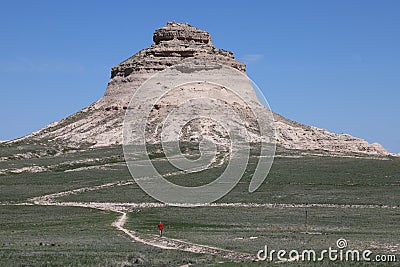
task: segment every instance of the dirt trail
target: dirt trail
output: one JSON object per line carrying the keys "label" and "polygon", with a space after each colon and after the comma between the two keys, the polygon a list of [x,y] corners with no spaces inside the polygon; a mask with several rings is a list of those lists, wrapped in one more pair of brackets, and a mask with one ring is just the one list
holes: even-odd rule
{"label": "dirt trail", "polygon": [[[133,183],[133,181],[110,183],[98,186],[87,187],[36,197],[30,199],[31,203],[23,203],[28,205],[33,203],[37,205],[52,206],[84,207],[116,212],[122,215],[116,220],[112,224],[115,228],[123,232],[134,241],[163,249],[170,249],[196,253],[209,254],[234,260],[255,260],[257,256],[250,254],[237,252],[215,247],[192,243],[181,240],[164,237],[159,237],[155,235],[142,234],[123,228],[128,218],[127,211],[136,203],[109,203],[87,202],[59,202],[55,200],[55,198],[75,194],[107,188],[107,187],[128,185]],[[138,207],[152,207],[157,206],[161,203],[137,203]]]}
{"label": "dirt trail", "polygon": [[127,229],[123,227],[127,220],[127,213],[122,211],[117,211],[122,215],[112,225],[126,234],[135,241],[148,245],[164,249],[173,249],[180,250],[188,252],[208,254],[215,255],[231,259],[242,260],[255,260],[255,255],[245,253],[241,253],[214,247],[192,243],[181,240],[153,235],[145,234],[141,234]]}
{"label": "dirt trail", "polygon": [[241,203],[243,202],[230,203],[182,204],[171,204],[171,205],[158,202],[127,203],[109,202],[60,202],[53,200],[56,198],[91,191],[99,190],[110,187],[130,185],[135,184],[134,180],[128,180],[124,181],[121,181],[95,186],[81,188],[37,197],[28,200],[38,205],[52,205],[56,204],[60,206],[76,206],[100,209],[113,210],[126,210],[134,208],[150,208],[155,207],[180,206],[191,207],[189,206],[210,207],[258,207],[281,208],[309,208],[313,207],[332,208],[338,208],[369,209],[400,209],[400,206],[364,204],[327,204],[313,203],[305,204],[283,203]]}
{"label": "dirt trail", "polygon": [[[136,183],[132,180],[127,180],[129,181],[120,181],[96,186],[86,187],[81,188],[67,191],[60,192],[32,198],[30,199],[29,200],[38,205],[45,205],[54,201],[55,198],[66,196],[74,194],[77,194],[90,191],[94,191],[102,189],[109,187],[118,186],[122,186],[134,184]],[[59,203],[61,202],[56,202]]]}
{"label": "dirt trail", "polygon": [[[133,241],[156,247],[163,249],[170,249],[179,250],[196,253],[201,253],[214,255],[235,260],[256,260],[256,255],[254,255],[227,250],[220,248],[192,243],[181,240],[140,233],[126,229],[124,226],[128,219],[127,212],[135,208],[167,207],[167,204],[159,203],[114,203],[92,202],[58,202],[55,198],[91,191],[98,190],[110,187],[130,185],[136,183],[132,180],[127,180],[95,186],[87,187],[50,194],[32,198],[25,202],[6,202],[0,203],[0,205],[30,205],[55,206],[78,207],[90,208],[115,212],[120,214],[117,220],[112,223],[115,228],[124,233]],[[287,204],[265,203],[211,203],[209,204],[193,205],[191,206],[214,207],[269,207],[273,208],[277,207],[286,208],[321,207],[330,208],[344,208],[367,209],[371,208],[394,209],[400,209],[399,206],[363,205],[316,204]],[[174,206],[190,206],[190,205],[179,204]]]}

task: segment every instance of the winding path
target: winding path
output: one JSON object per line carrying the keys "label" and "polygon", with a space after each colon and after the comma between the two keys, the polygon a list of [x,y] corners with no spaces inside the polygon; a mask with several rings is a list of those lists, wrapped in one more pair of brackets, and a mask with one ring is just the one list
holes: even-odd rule
{"label": "winding path", "polygon": [[[96,209],[116,212],[122,214],[112,224],[115,228],[124,233],[133,241],[156,247],[163,249],[179,250],[189,252],[214,255],[235,260],[256,260],[256,256],[251,254],[237,252],[220,248],[197,244],[177,239],[156,236],[158,235],[143,234],[127,229],[124,226],[128,218],[127,211],[131,208],[136,206],[135,203],[110,203],[88,202],[59,202],[55,200],[55,198],[84,192],[97,190],[109,187],[128,185],[135,183],[132,181],[126,181],[122,182],[109,183],[99,186],[87,187],[36,197],[29,199],[30,203],[28,202],[23,204],[31,205],[33,204],[45,206],[55,206],[78,207],[92,208]],[[137,203],[136,207],[157,207],[161,203]]]}
{"label": "winding path", "polygon": [[[85,192],[98,190],[110,187],[118,186],[122,186],[134,184],[134,180],[128,180],[104,184],[102,185],[87,187],[50,194],[32,198],[25,202],[8,202],[0,203],[0,205],[30,205],[53,206],[78,207],[91,208],[119,213],[121,215],[112,224],[113,227],[127,235],[133,241],[156,247],[163,249],[171,249],[184,251],[188,252],[199,253],[214,255],[235,260],[256,260],[256,255],[237,252],[220,248],[192,243],[182,240],[165,237],[160,237],[156,235],[144,234],[127,229],[124,226],[128,218],[127,212],[133,208],[140,208],[163,207],[169,206],[167,204],[159,203],[114,203],[92,202],[59,202],[55,200],[56,198]],[[300,204],[252,203],[209,203],[211,204],[192,205],[195,206],[223,207],[274,207],[293,208],[316,207],[341,208],[345,208],[368,209],[372,208],[393,209],[400,209],[400,206],[363,205],[316,204]],[[181,205],[182,206],[190,206],[188,205]]]}

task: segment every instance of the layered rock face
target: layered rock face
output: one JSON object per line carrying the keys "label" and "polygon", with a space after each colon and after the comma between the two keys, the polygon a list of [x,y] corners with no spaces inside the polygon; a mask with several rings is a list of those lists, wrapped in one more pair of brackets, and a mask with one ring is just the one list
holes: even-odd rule
{"label": "layered rock face", "polygon": [[177,64],[188,58],[206,59],[216,61],[222,64],[230,66],[239,70],[245,72],[245,64],[235,60],[232,52],[216,48],[212,45],[211,38],[208,32],[200,30],[187,24],[173,22],[169,22],[167,25],[155,31],[153,36],[154,44],[148,48],[144,49],[116,66],[112,68],[110,81],[104,97],[99,102],[100,105],[111,103],[115,105],[126,105],[130,101],[133,91],[141,85],[141,84],[155,73],[169,67]]}
{"label": "layered rock face", "polygon": [[[67,146],[78,147],[84,144],[91,146],[107,146],[122,143],[122,129],[124,116],[132,96],[142,83],[156,73],[184,61],[189,58],[215,61],[234,68],[245,73],[246,65],[237,61],[231,52],[214,47],[209,33],[184,23],[170,22],[167,25],[155,31],[153,38],[154,44],[147,48],[142,50],[116,66],[112,68],[110,81],[103,97],[88,107],[66,118],[52,124],[21,139],[44,139],[50,142],[61,143]],[[276,138],[277,144],[289,149],[324,150],[338,152],[358,152],[379,155],[387,155],[389,154],[380,144],[370,144],[364,140],[345,134],[334,134],[325,130],[300,124],[289,120],[275,113]]]}

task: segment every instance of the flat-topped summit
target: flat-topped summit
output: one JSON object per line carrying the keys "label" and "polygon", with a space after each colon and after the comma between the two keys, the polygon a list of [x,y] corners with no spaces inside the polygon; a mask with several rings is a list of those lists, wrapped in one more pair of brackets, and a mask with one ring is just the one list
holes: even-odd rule
{"label": "flat-topped summit", "polygon": [[187,58],[197,58],[215,61],[230,66],[239,70],[245,73],[246,68],[245,64],[235,60],[233,53],[222,49],[219,49],[212,45],[210,33],[196,28],[186,23],[168,22],[165,26],[155,31],[153,36],[154,44],[147,48],[140,51],[131,57],[112,68],[111,75],[111,79],[118,77],[123,78],[115,80],[118,82],[122,81],[133,73],[154,73],[176,64]]}
{"label": "flat-topped summit", "polygon": [[211,44],[211,37],[209,33],[192,26],[188,23],[168,22],[165,26],[155,31],[153,36],[153,40],[155,44],[159,44],[161,42],[172,41],[176,41],[191,42],[205,44]]}
{"label": "flat-topped summit", "polygon": [[214,61],[232,67],[245,73],[246,69],[245,64],[236,60],[232,52],[223,49],[219,49],[212,45],[210,34],[203,30],[198,29],[186,23],[168,22],[165,26],[155,31],[153,37],[154,42],[151,46],[140,51],[111,69],[111,78],[104,96],[97,105],[116,106],[127,106],[135,89],[139,87],[142,83],[156,73],[169,67],[180,63],[188,58]]}
{"label": "flat-topped summit", "polygon": [[[246,72],[245,64],[236,60],[232,52],[217,48],[212,44],[210,33],[192,26],[187,23],[169,22],[166,25],[156,30],[153,36],[154,43],[149,47],[140,51],[111,69],[111,76],[105,93],[103,97],[88,107],[66,118],[51,124],[42,129],[22,138],[34,140],[44,139],[59,144],[76,147],[82,146],[83,144],[91,146],[106,146],[118,144],[122,144],[122,129],[125,112],[133,95],[142,84],[156,73],[174,65],[179,64],[189,59],[196,59],[213,61],[236,69],[244,73]],[[381,155],[390,155],[380,144],[370,144],[365,140],[348,135],[331,133],[326,130],[301,124],[287,119],[274,113],[277,144],[289,149],[316,150],[322,150],[342,153],[353,152]]]}

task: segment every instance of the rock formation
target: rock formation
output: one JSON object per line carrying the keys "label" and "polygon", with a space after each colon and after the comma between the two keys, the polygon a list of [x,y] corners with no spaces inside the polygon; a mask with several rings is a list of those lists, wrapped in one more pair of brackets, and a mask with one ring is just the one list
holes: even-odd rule
{"label": "rock formation", "polygon": [[[70,146],[78,147],[84,144],[91,146],[107,146],[122,143],[122,126],[125,112],[133,94],[140,85],[154,74],[166,68],[179,63],[188,58],[212,60],[232,67],[244,73],[246,69],[246,65],[235,60],[232,52],[213,47],[210,34],[185,23],[169,22],[167,25],[155,31],[153,38],[154,44],[147,48],[140,51],[134,55],[111,69],[111,77],[104,96],[95,103],[68,117],[52,124],[21,139],[44,140],[49,142],[60,143]],[[370,144],[366,141],[346,134],[335,134],[319,128],[304,125],[287,119],[275,113],[276,131],[276,139],[278,144],[288,149],[323,150],[338,152],[356,152],[379,155],[388,155],[389,153],[379,144]]]}
{"label": "rock formation", "polygon": [[111,104],[110,109],[113,105],[126,106],[129,102],[132,96],[132,92],[141,85],[141,84],[155,73],[173,65],[177,64],[188,58],[193,58],[213,60],[245,72],[245,64],[235,60],[232,52],[216,48],[212,45],[211,38],[208,32],[200,30],[187,24],[183,24],[174,22],[170,22],[165,26],[155,31],[153,36],[154,44],[148,48],[142,50],[118,65],[113,67],[111,71],[111,78],[104,96],[97,104],[104,105]]}

